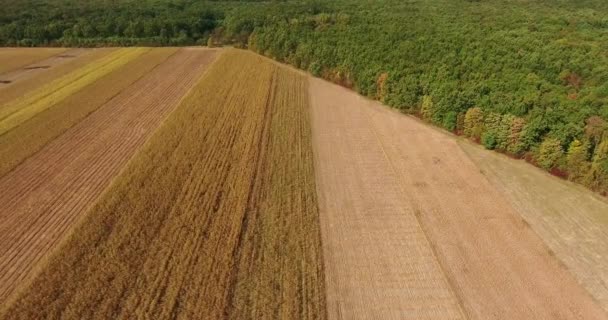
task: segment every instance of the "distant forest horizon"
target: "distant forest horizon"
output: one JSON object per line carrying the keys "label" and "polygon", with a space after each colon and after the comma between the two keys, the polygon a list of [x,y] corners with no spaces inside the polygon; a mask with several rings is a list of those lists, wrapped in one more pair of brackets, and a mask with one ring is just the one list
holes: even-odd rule
{"label": "distant forest horizon", "polygon": [[298,1],[92,0],[28,0],[18,1],[0,0],[0,46],[63,46],[67,47],[228,45],[248,49],[347,87],[405,113],[415,115],[432,124],[479,142],[486,148],[524,159],[554,174],[584,185],[604,195],[608,194],[608,2],[597,0],[377,0]]}

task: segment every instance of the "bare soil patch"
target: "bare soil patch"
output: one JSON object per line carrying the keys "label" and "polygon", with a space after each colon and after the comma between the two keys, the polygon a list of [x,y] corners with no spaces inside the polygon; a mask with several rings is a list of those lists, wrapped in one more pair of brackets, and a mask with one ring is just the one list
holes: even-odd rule
{"label": "bare soil patch", "polygon": [[211,51],[191,49],[183,49],[137,82],[60,136],[6,175],[0,179],[0,189],[4,191],[0,195],[0,301],[6,299],[11,292],[33,272],[35,266],[57,243],[90,206],[138,148],[142,145],[200,76],[205,67],[214,59],[215,53]]}
{"label": "bare soil patch", "polygon": [[544,241],[557,258],[563,262],[579,281],[594,297],[607,312],[608,310],[608,203],[605,199],[582,186],[554,177],[541,170],[522,161],[514,160],[503,155],[488,151],[465,141],[459,141],[460,145],[470,158],[482,169],[484,174],[496,188],[502,192],[530,226]]}
{"label": "bare soil patch", "polygon": [[535,232],[525,223],[503,195],[491,184],[451,137],[369,100],[364,99],[345,89],[313,79],[312,91],[314,116],[313,123],[322,230],[326,261],[329,313],[334,318],[377,318],[379,314],[389,318],[441,319],[460,317],[455,301],[459,301],[466,317],[472,319],[607,319],[606,314],[599,305],[551,253]]}
{"label": "bare soil patch", "polygon": [[416,208],[404,197],[399,176],[395,172],[368,118],[367,101],[348,90],[318,79],[311,79],[310,90],[311,94],[314,155],[325,263],[328,312],[330,319],[464,319],[457,297],[452,290],[427,238],[416,217]]}

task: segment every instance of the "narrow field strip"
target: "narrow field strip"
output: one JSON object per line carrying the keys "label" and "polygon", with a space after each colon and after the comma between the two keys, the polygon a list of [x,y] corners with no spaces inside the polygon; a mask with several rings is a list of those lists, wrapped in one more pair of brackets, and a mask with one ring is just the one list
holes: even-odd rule
{"label": "narrow field strip", "polygon": [[55,318],[78,319],[136,318],[211,319],[274,319],[278,318],[325,319],[324,288],[318,224],[312,170],[312,155],[307,113],[306,84],[305,79],[250,53],[239,51],[224,52],[209,72],[113,183],[92,210],[31,283],[0,313],[2,319]]}
{"label": "narrow field strip", "polygon": [[160,64],[178,50],[174,48],[159,48],[147,52],[101,78],[61,101],[52,107],[42,111],[13,129],[0,136],[0,178],[4,175],[55,138],[67,130],[139,79],[143,77],[151,70]]}
{"label": "narrow field strip", "polygon": [[148,48],[139,48],[133,49],[129,48],[116,51],[99,60],[89,64],[55,81],[22,99],[10,102],[0,107],[0,136],[38,113],[47,109],[107,74],[131,61],[149,50]]}
{"label": "narrow field strip", "polygon": [[247,214],[239,239],[238,257],[231,284],[231,303],[229,307],[230,319],[322,319],[326,317],[325,284],[318,212],[314,176],[308,92],[308,80],[305,76],[292,71],[281,70],[275,74],[272,90],[274,94],[271,106],[267,139],[261,147],[267,150],[262,156],[248,205]]}
{"label": "narrow field strip", "polygon": [[402,320],[466,319],[459,304],[458,296],[453,291],[416,216],[416,212],[404,197],[400,182],[375,134],[363,109],[365,100],[347,89],[311,77],[310,89],[312,112],[313,142],[315,154],[315,172],[318,191],[324,255],[328,313],[330,319],[389,319]]}
{"label": "narrow field strip", "polygon": [[0,80],[10,81],[10,83],[0,84],[0,106],[6,104],[11,101],[22,97],[60,78],[93,62],[118,49],[114,48],[101,48],[97,49],[75,49],[67,51],[62,54],[51,57],[39,62],[39,64],[49,66],[49,69],[33,70],[18,70],[0,75]]}
{"label": "narrow field strip", "polygon": [[0,304],[12,293],[18,285],[30,277],[39,261],[70,231],[77,219],[87,211],[113,178],[136,151],[152,134],[154,130],[175,107],[196,81],[215,56],[215,51],[199,49],[181,49],[163,63],[61,135],[0,179],[0,238]]}
{"label": "narrow field strip", "polygon": [[65,52],[68,49],[62,48],[5,48],[0,51],[0,74],[13,70],[21,68],[30,64],[35,63],[49,57]]}

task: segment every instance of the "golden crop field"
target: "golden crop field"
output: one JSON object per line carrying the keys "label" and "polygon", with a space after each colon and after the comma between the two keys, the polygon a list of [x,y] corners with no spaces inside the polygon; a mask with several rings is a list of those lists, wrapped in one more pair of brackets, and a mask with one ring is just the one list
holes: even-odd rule
{"label": "golden crop field", "polygon": [[247,316],[319,319],[325,317],[323,268],[312,165],[312,149],[307,107],[306,79],[249,53],[235,51],[224,53],[142,150],[130,163],[33,281],[4,312],[3,317],[17,319],[62,317],[96,319],[134,316],[152,318],[218,318],[225,316],[236,319]]}

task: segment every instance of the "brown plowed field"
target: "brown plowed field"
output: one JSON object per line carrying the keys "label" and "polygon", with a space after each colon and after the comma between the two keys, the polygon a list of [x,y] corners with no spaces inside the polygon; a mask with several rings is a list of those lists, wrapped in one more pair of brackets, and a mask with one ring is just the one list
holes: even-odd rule
{"label": "brown plowed field", "polygon": [[[61,53],[17,69],[6,72],[0,75],[0,91],[4,88],[12,86],[19,82],[39,76],[51,70],[73,61],[96,51],[92,49],[72,49]],[[104,51],[108,49],[96,50],[99,51]]]}
{"label": "brown plowed field", "polygon": [[[419,122],[361,98],[354,98],[351,91],[313,79],[311,90],[313,101],[313,126],[322,229],[326,260],[329,313],[334,318],[385,318],[440,319],[460,317],[455,301],[459,301],[468,319],[607,319],[605,312],[550,252],[542,241],[464,153],[454,139]],[[434,266],[429,241],[441,268]]]}
{"label": "brown plowed field", "polygon": [[491,152],[466,141],[459,141],[462,148],[483,171],[484,175],[510,200],[513,205],[562,262],[566,265],[579,281],[598,301],[607,312],[608,310],[608,201],[600,196],[581,186],[550,175],[546,172],[523,161],[517,161],[495,152]]}
{"label": "brown plowed field", "polygon": [[215,51],[192,49],[182,49],[133,85],[53,141],[0,180],[0,237],[0,301],[4,300],[14,289],[16,285],[30,275],[35,264],[45,255],[88,208],[132,155],[146,140],[200,76],[203,70],[214,58]]}
{"label": "brown plowed field", "polygon": [[400,179],[395,173],[368,119],[366,100],[347,90],[317,79],[311,79],[311,91],[313,142],[315,149],[315,165],[324,249],[328,312],[331,319],[464,319],[459,305],[424,233],[417,220],[412,204],[404,197]]}
{"label": "brown plowed field", "polygon": [[19,69],[38,62],[52,56],[64,53],[68,49],[62,48],[3,48],[0,52],[0,74]]}

